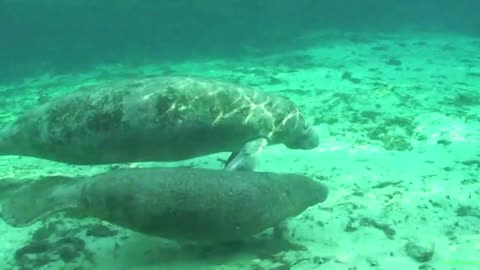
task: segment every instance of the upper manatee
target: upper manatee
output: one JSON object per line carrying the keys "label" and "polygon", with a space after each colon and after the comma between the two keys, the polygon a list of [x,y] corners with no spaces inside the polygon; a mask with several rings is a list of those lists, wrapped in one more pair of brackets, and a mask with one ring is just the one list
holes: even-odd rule
{"label": "upper manatee", "polygon": [[262,139],[269,144],[284,144],[291,149],[312,149],[318,145],[318,137],[294,104],[285,97],[267,93],[251,88],[220,81],[195,77],[167,76],[121,80],[77,91],[37,107],[19,117],[0,131],[0,155],[19,155],[35,157],[67,163],[88,165],[129,162],[154,161],[177,161],[219,152],[239,152],[249,142]]}

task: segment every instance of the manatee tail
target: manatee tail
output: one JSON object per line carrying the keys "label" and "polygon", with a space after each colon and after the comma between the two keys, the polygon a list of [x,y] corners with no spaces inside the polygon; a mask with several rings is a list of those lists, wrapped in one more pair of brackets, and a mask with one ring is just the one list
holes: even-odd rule
{"label": "manatee tail", "polygon": [[21,180],[13,178],[3,178],[5,179],[0,179],[0,202],[12,195],[11,194],[11,193],[23,186],[31,182],[32,181],[26,180]]}
{"label": "manatee tail", "polygon": [[7,198],[3,200],[3,205],[0,217],[8,224],[14,227],[23,227],[31,225],[37,221],[60,211],[78,207],[80,200],[81,192],[82,188],[78,181],[74,178],[59,176],[43,177],[17,188],[8,194]]}

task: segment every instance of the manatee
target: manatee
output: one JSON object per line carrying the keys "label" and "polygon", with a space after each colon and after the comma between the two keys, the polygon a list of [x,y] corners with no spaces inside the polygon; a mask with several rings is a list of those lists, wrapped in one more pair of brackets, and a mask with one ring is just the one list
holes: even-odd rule
{"label": "manatee", "polygon": [[180,76],[156,76],[144,78],[124,79],[85,88],[63,96],[32,109],[5,126],[0,132],[0,155],[14,155],[35,157],[69,164],[88,165],[152,161],[178,161],[220,152],[232,152],[226,169],[232,170],[255,165],[246,158],[254,159],[265,145],[283,144],[292,149],[311,149],[317,147],[319,142],[318,136],[306,121],[293,102],[282,96],[222,81],[196,77]]}
{"label": "manatee", "polygon": [[241,240],[261,232],[290,217],[297,216],[309,207],[322,202],[327,198],[328,190],[325,185],[300,174],[283,174],[267,172],[232,171],[192,168],[128,168],[114,170],[92,176],[75,177],[57,176],[44,177],[27,183],[10,194],[4,201],[0,217],[8,224],[15,227],[24,227],[58,212],[73,211],[78,215],[85,217],[94,217],[141,233],[179,241],[185,241],[201,243],[217,243]]}

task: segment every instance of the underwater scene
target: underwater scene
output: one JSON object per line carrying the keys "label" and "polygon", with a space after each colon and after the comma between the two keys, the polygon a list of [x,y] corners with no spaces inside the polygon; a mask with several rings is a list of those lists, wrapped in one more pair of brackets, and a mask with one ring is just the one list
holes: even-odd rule
{"label": "underwater scene", "polygon": [[0,270],[348,270],[480,270],[480,15],[480,2],[472,0],[363,0],[180,0],[170,1],[122,0],[116,1],[0,0]]}

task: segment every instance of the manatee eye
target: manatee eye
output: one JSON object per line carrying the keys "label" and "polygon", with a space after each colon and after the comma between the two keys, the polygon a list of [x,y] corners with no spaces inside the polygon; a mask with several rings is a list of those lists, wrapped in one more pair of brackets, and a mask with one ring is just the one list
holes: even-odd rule
{"label": "manatee eye", "polygon": [[289,198],[292,196],[292,193],[290,189],[285,189],[284,191],[283,189],[282,196]]}

